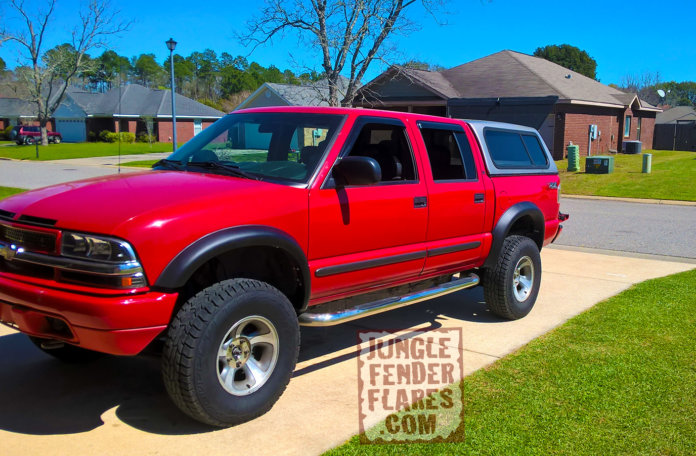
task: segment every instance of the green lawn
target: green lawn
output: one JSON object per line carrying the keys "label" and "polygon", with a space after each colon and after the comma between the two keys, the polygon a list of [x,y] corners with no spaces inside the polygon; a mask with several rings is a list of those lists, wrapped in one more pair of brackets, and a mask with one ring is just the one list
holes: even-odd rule
{"label": "green lawn", "polygon": [[0,187],[0,199],[10,196],[27,190],[23,189],[22,189],[10,187]]}
{"label": "green lawn", "polygon": [[625,292],[598,305],[487,368],[463,379],[465,432],[465,443],[396,445],[361,445],[357,436],[327,455],[398,455],[437,454],[542,455],[552,454],[575,455],[693,455],[696,450],[696,270],[687,272],[638,284]]}
{"label": "green lawn", "polygon": [[136,167],[151,168],[153,164],[157,162],[159,160],[142,160],[140,161],[132,161],[126,162],[121,164],[121,166],[132,167]]}
{"label": "green lawn", "polygon": [[[39,160],[50,160],[93,157],[104,156],[115,156],[119,154],[119,148],[117,143],[85,142],[87,143],[72,143],[50,144],[47,146],[39,146]],[[152,153],[155,152],[171,152],[173,146],[168,143],[154,143],[151,145],[147,143],[122,143],[120,153],[122,155]],[[27,160],[37,160],[35,146],[30,145],[28,146],[10,146],[0,147],[0,157]]]}
{"label": "green lawn", "polygon": [[673,200],[696,201],[696,185],[692,184],[696,176],[696,153],[680,151],[646,151],[652,154],[652,174],[642,174],[642,155],[630,155],[618,154],[614,155],[615,171],[611,174],[584,174],[585,158],[581,158],[581,172],[573,173],[567,172],[567,160],[560,160],[556,162],[559,169],[562,186],[562,193],[568,194]]}

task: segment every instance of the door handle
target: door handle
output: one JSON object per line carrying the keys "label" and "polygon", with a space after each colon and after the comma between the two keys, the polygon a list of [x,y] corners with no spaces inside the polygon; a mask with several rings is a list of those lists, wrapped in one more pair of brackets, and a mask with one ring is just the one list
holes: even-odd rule
{"label": "door handle", "polygon": [[427,197],[414,197],[414,208],[423,208],[427,207]]}
{"label": "door handle", "polygon": [[479,204],[479,203],[483,203],[485,198],[484,195],[484,193],[476,193],[474,196],[474,203]]}

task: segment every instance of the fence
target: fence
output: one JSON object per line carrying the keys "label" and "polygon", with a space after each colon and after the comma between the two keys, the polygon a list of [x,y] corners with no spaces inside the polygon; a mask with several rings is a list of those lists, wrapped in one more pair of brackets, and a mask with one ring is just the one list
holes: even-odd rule
{"label": "fence", "polygon": [[653,148],[659,150],[673,150],[696,151],[696,121],[692,121],[687,123],[669,124],[655,124]]}

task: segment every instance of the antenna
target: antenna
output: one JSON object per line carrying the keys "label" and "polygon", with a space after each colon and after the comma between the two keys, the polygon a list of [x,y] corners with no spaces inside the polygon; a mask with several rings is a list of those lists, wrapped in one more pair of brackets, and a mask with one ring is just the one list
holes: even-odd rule
{"label": "antenna", "polygon": [[657,93],[661,98],[664,98],[666,95],[665,91],[661,89],[659,89],[658,88]]}
{"label": "antenna", "polygon": [[121,171],[121,108],[122,86],[121,74],[122,72],[122,66],[119,66],[119,86],[118,111],[118,120],[119,124],[118,133],[118,175]]}

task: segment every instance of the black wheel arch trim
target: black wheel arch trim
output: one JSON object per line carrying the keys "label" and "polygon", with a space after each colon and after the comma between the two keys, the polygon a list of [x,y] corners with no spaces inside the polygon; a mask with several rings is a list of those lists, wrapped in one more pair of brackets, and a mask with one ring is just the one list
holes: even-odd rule
{"label": "black wheel arch trim", "polygon": [[176,289],[184,286],[196,270],[208,261],[220,255],[240,248],[251,247],[274,247],[282,250],[294,260],[301,272],[304,291],[304,296],[299,311],[305,309],[308,303],[311,289],[311,277],[307,259],[304,251],[292,236],[276,228],[265,226],[250,225],[246,226],[227,228],[209,234],[195,241],[180,252],[167,265],[154,283],[154,287],[165,289]]}
{"label": "black wheel arch trim", "polygon": [[530,216],[534,224],[535,232],[535,236],[531,237],[537,245],[540,251],[543,244],[545,229],[545,219],[541,210],[534,204],[530,202],[521,202],[512,206],[505,211],[498,221],[492,232],[492,243],[490,251],[483,267],[488,268],[495,266],[498,257],[501,251],[505,240],[514,224],[523,217]]}

